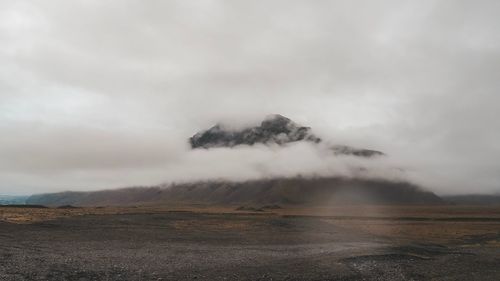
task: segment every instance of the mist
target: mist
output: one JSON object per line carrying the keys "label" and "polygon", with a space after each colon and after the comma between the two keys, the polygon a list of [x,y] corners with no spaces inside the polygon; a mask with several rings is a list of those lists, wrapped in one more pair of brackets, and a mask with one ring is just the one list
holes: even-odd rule
{"label": "mist", "polygon": [[[88,1],[7,1],[0,2],[0,194],[25,194],[66,190],[91,190],[184,181],[219,179],[242,180],[281,176],[322,176],[377,177],[410,181],[441,194],[486,193],[500,192],[500,123],[498,119],[500,60],[500,4],[496,1],[360,1],[352,2],[330,1],[167,1],[122,1],[118,2]],[[330,142],[383,151],[388,156],[375,159],[331,156],[324,148],[305,143],[290,144],[284,147],[263,146],[191,150],[186,142],[190,136],[219,122],[224,122],[235,128],[256,124],[271,113],[281,114],[302,125],[312,127],[313,133]]]}

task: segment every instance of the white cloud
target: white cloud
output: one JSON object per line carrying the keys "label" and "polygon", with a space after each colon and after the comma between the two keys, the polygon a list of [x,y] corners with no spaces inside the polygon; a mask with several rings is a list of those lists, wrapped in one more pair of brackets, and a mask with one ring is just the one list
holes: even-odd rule
{"label": "white cloud", "polygon": [[[47,1],[7,1],[0,3],[0,145],[0,193],[11,193],[13,189],[35,192],[72,188],[83,189],[154,183],[184,177],[198,178],[219,176],[219,172],[250,177],[299,171],[321,173],[331,165],[342,168],[298,147],[286,149],[310,160],[305,167],[280,165],[286,158],[281,152],[267,149],[204,153],[187,151],[185,138],[221,120],[242,124],[255,122],[269,113],[280,113],[315,129],[318,134],[335,142],[383,150],[390,155],[391,163],[377,163],[382,166],[403,166],[410,170],[406,175],[440,192],[488,192],[500,189],[498,156],[500,124],[497,120],[500,83],[500,36],[498,32],[500,5],[497,1],[355,1],[207,1],[192,3],[181,1]],[[226,158],[240,170],[225,167]],[[202,163],[220,163],[211,170]],[[242,157],[250,158],[250,162],[237,162]]]}

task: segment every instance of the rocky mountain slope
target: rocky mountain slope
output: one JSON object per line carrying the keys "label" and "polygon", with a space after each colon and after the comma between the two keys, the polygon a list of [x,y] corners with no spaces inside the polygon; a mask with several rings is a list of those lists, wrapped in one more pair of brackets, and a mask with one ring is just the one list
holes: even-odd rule
{"label": "rocky mountain slope", "polygon": [[[258,126],[237,130],[232,130],[225,128],[222,124],[218,124],[207,130],[197,133],[189,139],[190,144],[193,149],[200,148],[210,149],[216,147],[234,147],[240,145],[253,145],[258,143],[265,144],[273,143],[280,145],[293,142],[305,141],[317,144],[324,143],[322,139],[312,133],[311,128],[302,126],[283,116],[278,114],[269,116]],[[362,157],[371,157],[384,155],[382,152],[373,150],[355,148],[344,145],[332,145],[329,147],[336,155],[350,155]]]}
{"label": "rocky mountain slope", "polygon": [[372,180],[333,178],[297,178],[266,179],[242,182],[234,182],[218,181],[177,184],[165,186],[141,187],[90,192],[66,192],[49,194],[33,195],[27,200],[27,204],[36,204],[57,206],[64,205],[87,206],[127,205],[150,204],[206,204],[241,205],[245,204],[258,205],[278,204],[283,205],[313,205],[318,206],[356,204],[395,204],[399,205],[416,204],[439,204],[443,202],[440,198],[431,192],[424,191],[412,184],[401,182],[392,182],[380,180]]}

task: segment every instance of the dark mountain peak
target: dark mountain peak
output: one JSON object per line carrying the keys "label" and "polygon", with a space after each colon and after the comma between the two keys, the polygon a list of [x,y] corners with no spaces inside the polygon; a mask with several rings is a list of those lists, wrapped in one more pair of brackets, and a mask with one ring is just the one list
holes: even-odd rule
{"label": "dark mountain peak", "polygon": [[266,129],[272,130],[273,129],[278,129],[284,131],[288,129],[290,127],[295,127],[298,125],[295,123],[290,119],[281,115],[277,114],[271,114],[273,115],[268,115],[261,123],[261,128]]}
{"label": "dark mountain peak", "polygon": [[[306,141],[314,143],[321,143],[323,140],[311,133],[311,128],[300,125],[288,118],[278,114],[273,114],[266,117],[259,126],[238,130],[227,129],[224,125],[219,123],[207,130],[197,133],[189,139],[192,149],[198,148],[233,147],[239,145],[253,145],[257,143],[265,144],[272,143],[282,145],[288,143],[300,141]],[[384,155],[383,153],[375,150],[359,149],[343,145],[327,146],[336,155],[349,155],[369,158]]]}
{"label": "dark mountain peak", "polygon": [[241,130],[226,130],[222,124],[218,124],[207,130],[196,134],[189,139],[192,148],[232,147],[238,145],[253,145],[257,143],[273,143],[282,144],[304,140],[307,141],[318,142],[322,141],[311,133],[311,128],[301,126],[291,120],[281,115],[275,114],[266,117],[259,126],[252,127]]}

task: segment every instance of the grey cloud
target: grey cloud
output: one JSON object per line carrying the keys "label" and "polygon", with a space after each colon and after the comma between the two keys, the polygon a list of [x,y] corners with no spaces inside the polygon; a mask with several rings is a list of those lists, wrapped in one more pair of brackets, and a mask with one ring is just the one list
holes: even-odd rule
{"label": "grey cloud", "polygon": [[[280,113],[314,129],[316,133],[335,142],[382,150],[391,156],[378,169],[390,174],[397,165],[408,170],[405,176],[441,193],[494,192],[500,190],[499,139],[500,123],[496,120],[500,98],[500,35],[498,31],[500,6],[498,1],[232,1],[54,1],[6,1],[0,3],[0,155],[0,193],[8,193],[17,188],[30,192],[66,189],[90,189],[176,180],[228,177],[243,178],[296,173],[302,169],[310,174],[348,170],[344,161],[317,159],[314,150],[286,148],[298,154],[296,170],[281,170],[279,163],[282,152],[267,148],[240,151],[190,152],[184,142],[189,136],[221,120],[240,125],[256,122],[268,113]],[[242,157],[254,160],[237,163]],[[301,157],[310,160],[299,165]]]}

